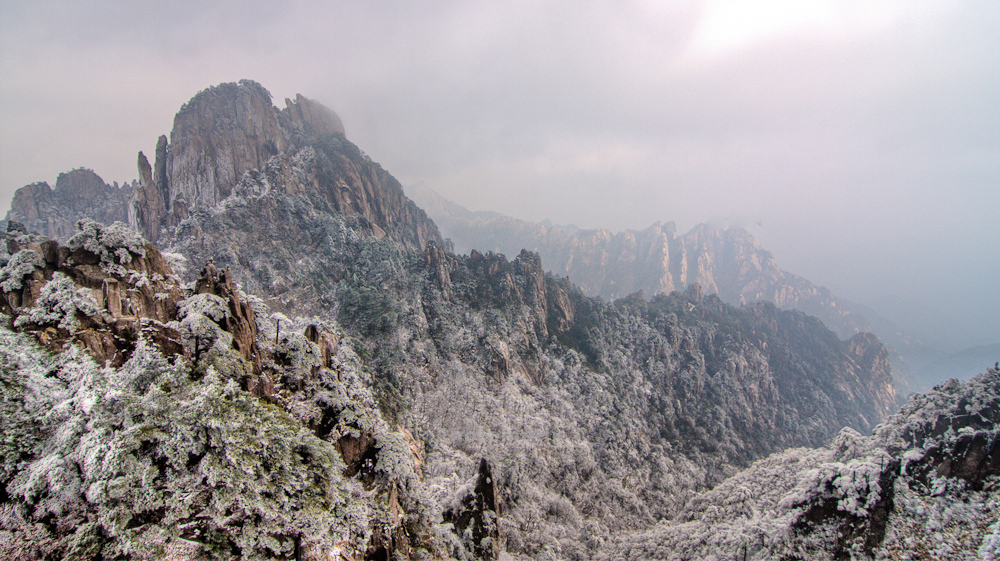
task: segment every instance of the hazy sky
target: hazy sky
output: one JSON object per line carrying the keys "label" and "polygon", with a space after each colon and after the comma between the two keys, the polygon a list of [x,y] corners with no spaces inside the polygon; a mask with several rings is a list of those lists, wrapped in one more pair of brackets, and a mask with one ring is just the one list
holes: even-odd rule
{"label": "hazy sky", "polygon": [[350,138],[406,185],[420,181],[469,208],[590,227],[643,228],[655,221],[675,220],[682,231],[700,222],[746,225],[787,269],[909,322],[899,310],[933,316],[941,327],[968,344],[1000,341],[1000,2],[922,0],[631,2],[211,2],[19,2],[0,0],[0,205],[6,209],[15,188],[80,166],[92,168],[108,182],[133,179],[137,150],[151,151],[182,103],[209,85],[246,78],[258,80],[274,94],[277,103],[300,92],[337,110]]}

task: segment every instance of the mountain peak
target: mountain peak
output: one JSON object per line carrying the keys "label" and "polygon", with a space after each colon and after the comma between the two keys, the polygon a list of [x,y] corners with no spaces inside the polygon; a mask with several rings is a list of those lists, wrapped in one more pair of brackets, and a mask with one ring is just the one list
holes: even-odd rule
{"label": "mountain peak", "polygon": [[237,83],[225,83],[202,90],[179,109],[168,141],[166,136],[160,137],[152,166],[144,154],[139,153],[139,179],[129,207],[129,224],[153,242],[197,212],[217,213],[236,199],[258,198],[272,192],[274,196],[306,197],[315,211],[362,217],[376,236],[387,235],[409,247],[420,248],[430,240],[445,245],[433,222],[405,196],[396,180],[345,138],[343,122],[334,111],[301,95],[286,100],[283,110],[273,106],[271,93],[257,82],[244,79]]}
{"label": "mountain peak", "polygon": [[273,105],[270,91],[250,79],[236,83],[225,83],[202,90],[181,107],[174,120],[169,143],[162,136],[158,144],[152,174],[145,156],[140,152],[139,165],[140,186],[133,201],[132,225],[150,239],[156,240],[161,227],[175,225],[193,209],[214,207],[229,196],[246,171],[261,169],[271,157],[286,153],[304,144],[331,135],[344,135],[342,120],[333,111],[300,95],[294,101],[286,99],[286,108],[280,111]]}

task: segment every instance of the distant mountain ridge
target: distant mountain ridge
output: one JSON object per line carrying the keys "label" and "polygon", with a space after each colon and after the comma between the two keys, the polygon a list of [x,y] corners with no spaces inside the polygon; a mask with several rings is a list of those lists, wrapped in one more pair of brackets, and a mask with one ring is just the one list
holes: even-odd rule
{"label": "distant mountain ridge", "polygon": [[65,240],[76,233],[76,222],[82,218],[87,218],[103,223],[110,224],[116,221],[128,221],[128,204],[134,185],[109,185],[95,173],[88,169],[81,168],[68,172],[59,174],[54,188],[43,182],[36,183],[17,189],[6,218],[23,224],[29,231],[37,232],[53,239]]}
{"label": "distant mountain ridge", "polygon": [[931,387],[914,369],[933,353],[923,343],[868,307],[837,297],[828,289],[782,269],[773,256],[752,234],[740,227],[722,228],[700,223],[685,234],[679,234],[673,222],[656,223],[643,230],[612,231],[531,222],[488,211],[471,211],[443,197],[425,185],[407,186],[407,194],[427,212],[459,252],[467,252],[473,249],[515,255],[523,248],[539,253],[548,271],[559,276],[566,276],[586,293],[612,300],[641,291],[647,298],[697,284],[708,294],[715,294],[733,306],[767,300],[786,310],[794,309],[817,317],[840,337],[846,339],[863,332],[875,333],[889,347],[901,392],[906,393]]}
{"label": "distant mountain ridge", "polygon": [[852,304],[834,296],[828,289],[814,285],[805,279],[782,270],[772,255],[745,229],[734,227],[726,230],[701,223],[685,234],[678,234],[674,222],[656,223],[643,230],[630,230],[614,233],[604,229],[585,230],[576,227],[529,222],[491,212],[474,212],[445,199],[428,187],[418,185],[407,188],[407,192],[434,220],[459,251],[496,251],[509,255],[516,254],[522,247],[539,253],[548,269],[557,275],[567,276],[587,293],[615,300],[641,290],[648,296],[684,289],[693,284],[699,284],[705,292],[718,294],[725,302],[735,305],[767,300],[784,309],[797,309],[816,316],[843,338],[871,329],[870,321],[852,309]]}

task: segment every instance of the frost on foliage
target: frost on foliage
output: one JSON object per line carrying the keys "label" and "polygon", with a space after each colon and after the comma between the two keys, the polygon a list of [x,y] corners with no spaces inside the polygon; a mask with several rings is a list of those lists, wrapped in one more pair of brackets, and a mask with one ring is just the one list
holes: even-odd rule
{"label": "frost on foliage", "polygon": [[1000,519],[991,525],[989,529],[990,533],[983,538],[982,544],[978,550],[979,558],[988,561],[995,561],[1000,560]]}
{"label": "frost on foliage", "polygon": [[867,516],[872,508],[879,502],[883,492],[879,480],[886,464],[885,459],[864,458],[852,460],[846,463],[835,462],[827,463],[808,473],[798,487],[800,496],[809,502],[831,499],[836,501],[836,506],[839,511],[860,517]]}
{"label": "frost on foliage", "polygon": [[21,289],[23,285],[24,278],[32,274],[36,267],[42,267],[44,263],[41,257],[35,250],[25,249],[14,254],[4,266],[0,270],[0,287],[5,292],[9,292]]}
{"label": "frost on foliage", "polygon": [[[0,328],[0,405],[0,486],[4,485],[30,456],[35,445],[42,436],[38,430],[46,416],[54,415],[53,404],[65,398],[66,380],[50,374],[54,372],[62,374],[69,370],[65,365],[61,369],[59,364],[78,357],[78,352],[75,348],[54,358],[40,351],[24,334]],[[5,322],[6,318],[0,317]]]}
{"label": "frost on foliage", "polygon": [[117,221],[109,227],[89,219],[82,219],[77,224],[78,232],[67,241],[67,246],[74,251],[82,248],[100,257],[102,268],[108,271],[124,272],[121,266],[130,263],[134,255],[145,257],[144,241],[142,237],[123,223]]}
{"label": "frost on foliage", "polygon": [[51,325],[71,333],[79,326],[78,311],[85,316],[93,316],[99,314],[99,309],[87,289],[78,289],[70,278],[62,273],[56,271],[50,281],[41,288],[39,297],[34,306],[25,313],[18,316],[14,323],[15,327],[22,327],[26,325],[33,325],[42,326]]}
{"label": "frost on foliage", "polygon": [[[913,396],[897,413],[888,419],[875,432],[876,438],[889,450],[924,450],[936,441],[953,439],[961,429],[997,431],[998,420],[997,404],[1000,400],[1000,371],[991,370],[964,383],[951,379],[926,393]],[[963,420],[956,424],[957,419]]]}
{"label": "frost on foliage", "polygon": [[179,253],[163,251],[161,254],[173,273],[178,277],[182,277],[188,272],[188,261],[186,257]]}
{"label": "frost on foliage", "polygon": [[[381,512],[358,483],[342,478],[343,463],[336,450],[283,412],[250,396],[212,368],[196,382],[181,363],[171,363],[143,341],[121,369],[99,368],[74,349],[59,356],[65,360],[46,359],[21,337],[3,330],[0,351],[6,414],[8,397],[20,398],[21,405],[2,418],[5,450],[3,481],[10,500],[0,509],[0,557],[11,560],[46,558],[165,558],[177,544],[198,544],[207,557],[290,558],[300,551],[324,559],[345,539],[367,540],[368,523]],[[35,424],[34,436],[17,443],[7,443],[8,429],[28,419]],[[6,451],[11,444],[18,446],[16,457],[28,459],[19,463],[9,461]]]}
{"label": "frost on foliage", "polygon": [[194,295],[178,303],[178,315],[177,326],[184,339],[185,346],[195,350],[196,355],[211,349],[224,351],[232,348],[232,334],[220,327],[230,313],[228,303],[222,298],[216,295],[208,293]]}
{"label": "frost on foliage", "polygon": [[413,457],[408,444],[400,433],[392,432],[380,436],[376,442],[377,454],[376,471],[384,474],[390,479],[405,481],[415,476],[413,468]]}
{"label": "frost on foliage", "polygon": [[623,537],[604,549],[598,558],[695,559],[781,559],[976,559],[997,559],[999,551],[1000,477],[987,477],[978,488],[957,477],[930,476],[923,480],[906,469],[905,462],[925,462],[928,449],[939,449],[963,437],[989,430],[991,443],[999,430],[992,419],[1000,403],[1000,372],[991,371],[964,384],[949,383],[915,399],[868,437],[844,428],[827,448],[795,449],[772,455],[691,499],[681,515],[647,530]]}

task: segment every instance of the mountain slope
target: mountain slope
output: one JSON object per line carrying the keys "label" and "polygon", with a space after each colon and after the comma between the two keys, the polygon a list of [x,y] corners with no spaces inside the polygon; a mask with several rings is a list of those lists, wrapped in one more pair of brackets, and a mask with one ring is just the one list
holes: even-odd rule
{"label": "mountain slope", "polygon": [[[491,252],[456,255],[447,250],[429,219],[402,195],[397,183],[337,131],[282,124],[315,118],[301,97],[281,112],[260,101],[266,92],[254,83],[241,83],[205,90],[182,110],[169,144],[162,138],[154,166],[143,166],[129,215],[133,224],[155,237],[172,263],[186,262],[197,300],[180,306],[186,315],[149,318],[181,333],[179,353],[193,362],[195,384],[216,384],[206,369],[211,365],[248,395],[227,393],[251,409],[270,404],[281,410],[268,423],[291,415],[321,441],[336,445],[345,466],[371,464],[371,442],[353,430],[344,393],[371,405],[363,410],[390,426],[370,438],[405,444],[409,475],[397,487],[406,538],[377,513],[393,500],[391,480],[381,480],[388,495],[360,499],[377,514],[363,517],[383,542],[355,542],[375,549],[392,536],[392,553],[416,559],[424,551],[495,559],[499,546],[517,558],[589,558],[613,534],[643,530],[676,514],[689,495],[728,477],[757,458],[790,446],[823,444],[845,425],[867,432],[897,404],[885,350],[875,337],[860,335],[844,342],[814,318],[762,304],[735,308],[695,287],[683,293],[608,302],[586,296],[572,284],[545,274],[539,255],[524,250],[511,260]],[[54,283],[62,252],[15,229],[2,278],[12,312],[48,319],[48,309],[35,313],[43,288]],[[92,335],[60,319],[70,313],[104,317],[85,306],[37,326],[36,338],[60,343]],[[135,520],[146,531],[180,532],[188,518]],[[174,166],[187,141],[207,148],[198,167]],[[103,280],[92,268],[82,281],[102,310],[107,306]],[[137,335],[108,320],[111,342],[122,340],[121,350],[139,346]],[[129,296],[144,293],[141,275],[115,278]],[[220,311],[208,294],[236,294],[244,304]],[[367,484],[363,473],[351,470],[343,480],[329,476],[343,490]],[[100,344],[113,369],[130,356]],[[271,310],[307,317],[289,334],[286,319]],[[153,306],[160,299],[150,296],[121,310]],[[208,530],[232,522],[213,511]],[[236,177],[228,166],[238,160],[249,166]],[[233,282],[264,299],[260,303],[236,290]],[[254,483],[267,477],[267,469],[246,476]],[[99,226],[84,222],[84,232],[96,237]],[[324,358],[332,347],[341,356],[333,364]],[[465,506],[487,504],[491,508],[470,513]],[[116,245],[106,258],[127,257]],[[193,168],[202,179],[185,183]],[[446,541],[427,544],[423,535]],[[168,464],[187,474],[192,468]]]}
{"label": "mountain slope", "polygon": [[662,522],[650,531],[617,538],[594,558],[665,559],[691,558],[784,559],[1000,559],[1000,371],[993,369],[964,384],[953,379],[924,395],[918,395],[869,437],[845,428],[829,446],[817,449],[793,449],[760,461],[711,490],[694,497],[674,520]]}
{"label": "mountain slope", "polygon": [[332,322],[280,324],[267,320],[266,307],[234,286],[226,273],[207,266],[192,286],[181,286],[159,251],[119,224],[109,228],[87,221],[66,246],[18,233],[5,237],[13,254],[0,271],[0,309],[6,316],[0,331],[0,428],[5,436],[0,444],[0,554],[5,559],[285,559],[388,558],[394,555],[461,556],[460,538],[435,524],[445,509],[417,479],[410,435],[390,429],[380,415],[370,391],[367,371]]}

